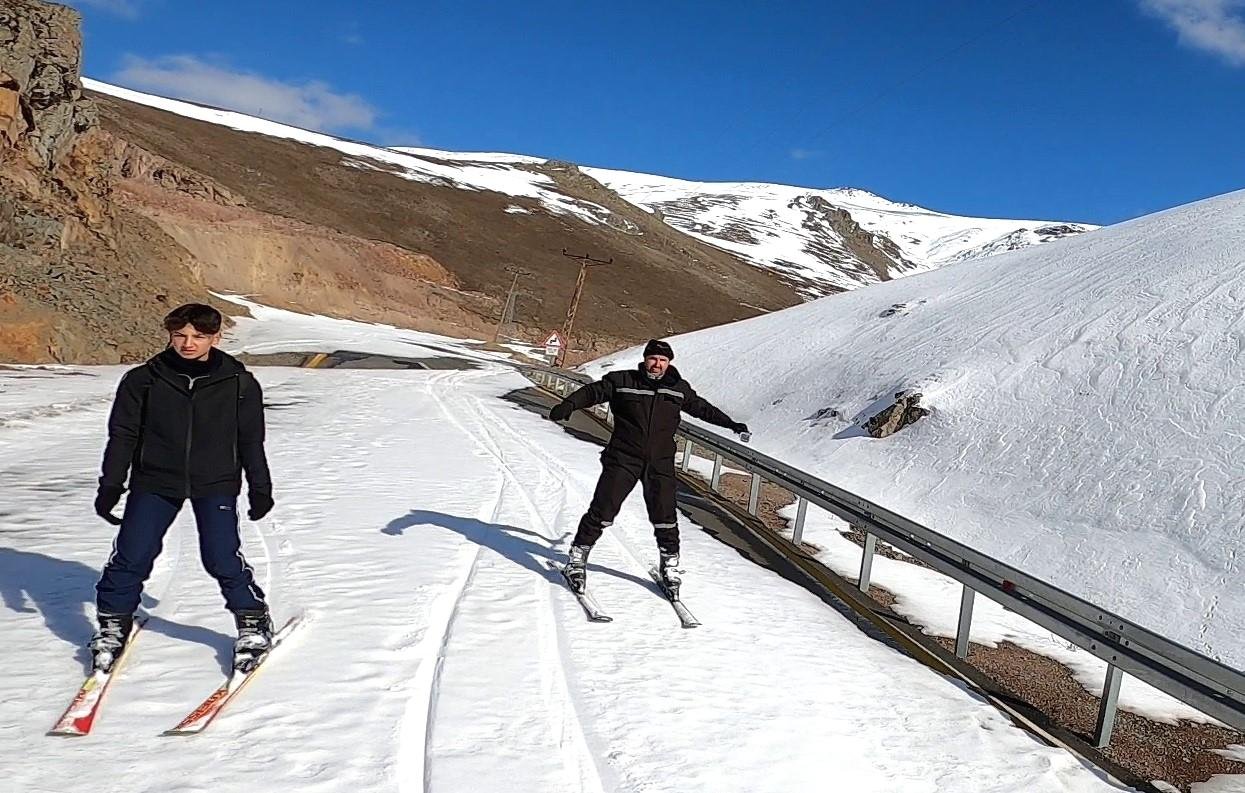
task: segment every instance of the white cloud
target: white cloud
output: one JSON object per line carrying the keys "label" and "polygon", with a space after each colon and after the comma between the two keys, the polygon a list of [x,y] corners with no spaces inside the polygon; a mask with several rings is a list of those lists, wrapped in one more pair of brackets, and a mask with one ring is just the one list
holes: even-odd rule
{"label": "white cloud", "polygon": [[67,4],[74,6],[95,8],[129,18],[134,18],[138,16],[140,0],[66,0]]}
{"label": "white cloud", "polygon": [[789,150],[789,156],[794,160],[801,161],[820,157],[822,153],[820,150],[815,150],[799,148],[794,148]]}
{"label": "white cloud", "polygon": [[322,81],[310,81],[299,83],[284,82],[253,73],[206,62],[190,55],[176,55],[150,59],[130,55],[125,58],[122,69],[112,77],[113,81],[136,89],[246,113],[316,131],[373,130],[379,113],[377,109],[359,95],[338,92]]}
{"label": "white cloud", "polygon": [[1245,66],[1245,0],[1139,0],[1143,9],[1163,20],[1177,32],[1180,41],[1185,45],[1215,54],[1233,66]]}

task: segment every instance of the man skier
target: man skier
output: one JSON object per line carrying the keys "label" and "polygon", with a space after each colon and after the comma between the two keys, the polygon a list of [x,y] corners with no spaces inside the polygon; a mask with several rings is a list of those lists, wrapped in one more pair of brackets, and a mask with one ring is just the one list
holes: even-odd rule
{"label": "man skier", "polygon": [[667,588],[676,598],[681,581],[678,568],[680,545],[676,508],[675,437],[682,410],[709,423],[732,430],[748,440],[748,429],[696,394],[671,363],[673,352],[667,341],[649,340],[643,351],[644,359],[635,369],[614,371],[570,394],[549,412],[550,420],[563,421],[575,411],[608,402],[614,418],[613,434],[601,456],[603,469],[589,507],[579,523],[564,571],[570,585],[580,593],[586,589],[586,560],[595,542],[610,525],[637,481],[641,482],[650,521],[654,528],[659,554],[659,572]]}
{"label": "man skier", "polygon": [[[233,666],[244,672],[254,667],[271,646],[273,628],[265,598],[242,554],[236,509],[243,471],[248,481],[249,516],[252,521],[262,519],[273,507],[272,487],[263,445],[265,432],[262,395],[258,381],[234,358],[216,348],[221,338],[222,315],[210,306],[189,303],[172,311],[164,320],[169,346],[162,352],[124,375],[113,403],[95,506],[98,515],[121,528],[96,589],[98,631],[89,644],[96,670],[109,672],[129,639],[140,596],[168,529],[187,499],[196,517],[202,565],[217,581],[238,629]],[[112,514],[124,490],[128,472],[130,490],[122,519]]]}

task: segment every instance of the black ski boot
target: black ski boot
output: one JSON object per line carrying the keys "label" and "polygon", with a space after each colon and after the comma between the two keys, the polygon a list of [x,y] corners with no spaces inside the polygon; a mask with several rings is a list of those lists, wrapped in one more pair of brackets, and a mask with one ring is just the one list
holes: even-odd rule
{"label": "black ski boot", "polygon": [[88,646],[92,654],[94,671],[107,674],[111,672],[129,640],[131,635],[134,619],[132,614],[113,614],[99,613],[97,617],[98,629]]}
{"label": "black ski boot", "polygon": [[274,630],[269,611],[264,608],[253,610],[241,610],[234,613],[238,635],[234,647],[233,668],[239,672],[251,672],[271,649]]}
{"label": "black ski boot", "polygon": [[678,599],[680,586],[682,581],[681,576],[682,570],[678,569],[679,565],[679,554],[659,550],[659,566],[658,571],[664,587],[668,590],[672,599]]}
{"label": "black ski boot", "polygon": [[562,570],[572,590],[582,594],[586,589],[586,566],[588,557],[592,546],[572,545],[568,555],[568,561]]}

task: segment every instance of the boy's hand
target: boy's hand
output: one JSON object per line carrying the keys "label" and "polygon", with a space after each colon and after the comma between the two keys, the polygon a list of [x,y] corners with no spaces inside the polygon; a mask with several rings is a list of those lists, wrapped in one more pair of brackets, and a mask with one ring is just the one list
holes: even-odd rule
{"label": "boy's hand", "polygon": [[98,515],[112,525],[120,525],[122,520],[113,515],[112,510],[116,507],[125,489],[114,485],[100,485],[98,489],[94,504],[94,509]]}
{"label": "boy's hand", "polygon": [[274,505],[274,501],[272,497],[269,493],[264,492],[248,491],[248,499],[250,507],[248,514],[249,519],[253,521],[258,521],[267,515],[272,509]]}

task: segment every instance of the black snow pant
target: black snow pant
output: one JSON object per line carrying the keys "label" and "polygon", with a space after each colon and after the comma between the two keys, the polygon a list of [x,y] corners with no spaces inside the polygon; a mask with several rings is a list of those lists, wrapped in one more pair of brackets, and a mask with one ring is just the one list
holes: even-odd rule
{"label": "black snow pant", "polygon": [[659,549],[666,553],[679,553],[680,545],[676,507],[676,481],[674,460],[649,461],[636,457],[607,451],[602,457],[603,469],[588,510],[580,520],[573,544],[592,546],[601,536],[605,528],[611,525],[637,481],[641,483],[648,513]]}
{"label": "black snow pant", "polygon": [[[163,538],[179,512],[184,500],[133,490],[129,495],[117,539],[97,587],[97,608],[100,613],[117,614],[133,614],[140,604],[142,589],[162,548]],[[255,582],[253,571],[242,556],[235,495],[218,495],[190,499],[197,523],[201,559],[205,568],[217,581],[229,611],[265,609],[265,594]]]}

